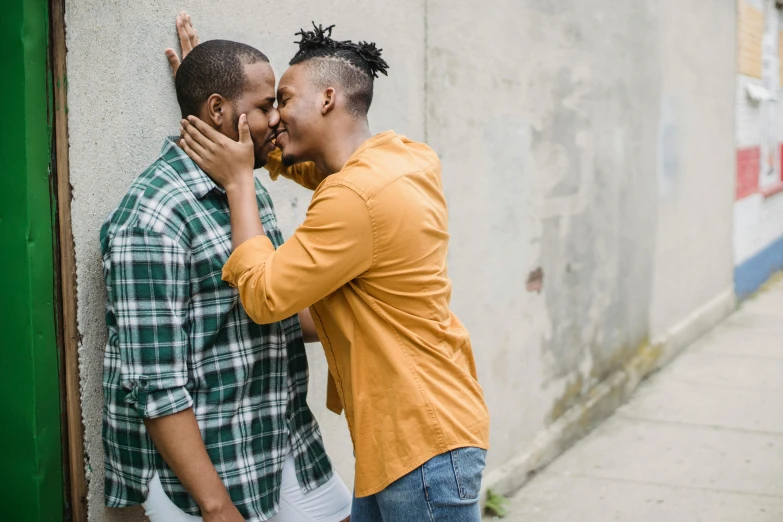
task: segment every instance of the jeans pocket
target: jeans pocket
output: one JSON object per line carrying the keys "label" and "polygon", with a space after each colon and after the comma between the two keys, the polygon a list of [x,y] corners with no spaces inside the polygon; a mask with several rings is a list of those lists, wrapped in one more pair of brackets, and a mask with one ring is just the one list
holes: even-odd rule
{"label": "jeans pocket", "polygon": [[456,449],[451,451],[452,464],[459,492],[460,498],[472,500],[478,498],[481,487],[482,476],[485,465],[486,451],[479,448],[468,447]]}

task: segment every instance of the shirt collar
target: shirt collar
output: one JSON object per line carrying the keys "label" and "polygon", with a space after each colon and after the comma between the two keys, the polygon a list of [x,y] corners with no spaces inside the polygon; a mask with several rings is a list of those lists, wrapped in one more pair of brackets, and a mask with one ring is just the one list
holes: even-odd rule
{"label": "shirt collar", "polygon": [[359,156],[363,152],[368,149],[382,145],[398,137],[397,133],[392,130],[389,130],[375,135],[364,142],[360,146],[351,156],[346,163],[346,165]]}
{"label": "shirt collar", "polygon": [[213,190],[217,190],[222,193],[223,189],[216,185],[214,181],[177,145],[179,138],[178,136],[169,136],[165,141],[161,151],[161,156],[164,161],[174,168],[189,188],[199,200]]}

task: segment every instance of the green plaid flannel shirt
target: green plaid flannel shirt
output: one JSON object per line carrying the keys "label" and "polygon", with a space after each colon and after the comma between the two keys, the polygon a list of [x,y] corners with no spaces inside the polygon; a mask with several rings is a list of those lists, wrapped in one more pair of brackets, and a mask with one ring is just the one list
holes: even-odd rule
{"label": "green plaid flannel shirt", "polygon": [[[188,514],[199,515],[199,508],[154,447],[141,419],[161,417],[193,407],[208,454],[237,508],[248,522],[267,520],[278,511],[282,467],[289,449],[293,453],[298,480],[303,491],[311,491],[327,481],[333,474],[317,424],[307,404],[308,367],[302,336],[297,316],[272,325],[257,325],[246,315],[236,291],[222,280],[222,268],[231,253],[230,222],[226,195],[170,138],[164,145],[161,155],[131,186],[119,207],[107,218],[100,235],[104,274],[108,294],[106,320],[109,332],[104,361],[104,393],[103,436],[105,455],[105,504],[113,508],[144,502],[150,478],[157,470],[165,491],[175,504]],[[283,243],[268,193],[256,179],[257,198],[264,229],[276,247]]]}

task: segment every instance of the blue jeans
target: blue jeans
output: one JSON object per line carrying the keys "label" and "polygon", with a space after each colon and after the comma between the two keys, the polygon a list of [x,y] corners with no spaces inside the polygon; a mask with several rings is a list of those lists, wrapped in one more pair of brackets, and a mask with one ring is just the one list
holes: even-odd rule
{"label": "blue jeans", "polygon": [[480,522],[481,516],[478,500],[485,463],[486,450],[468,447],[458,449],[436,456],[412,472],[395,481],[377,494],[362,498],[354,497],[351,518],[351,522]]}

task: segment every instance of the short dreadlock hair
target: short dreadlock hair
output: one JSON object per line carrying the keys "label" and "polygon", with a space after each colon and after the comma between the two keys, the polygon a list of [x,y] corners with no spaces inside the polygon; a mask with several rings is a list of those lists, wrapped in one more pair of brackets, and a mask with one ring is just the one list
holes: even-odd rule
{"label": "short dreadlock hair", "polygon": [[312,77],[319,87],[325,87],[331,84],[336,84],[343,88],[347,99],[347,111],[358,118],[366,116],[372,102],[374,78],[380,73],[387,75],[388,65],[381,56],[382,49],[378,49],[375,43],[343,41],[334,40],[331,36],[334,25],[325,28],[313,22],[313,31],[301,30],[294,35],[302,37],[297,43],[300,48],[288,65],[294,65],[305,62],[310,62],[309,66]]}
{"label": "short dreadlock hair", "polygon": [[232,102],[243,95],[246,81],[244,66],[269,61],[264,53],[246,44],[225,40],[209,40],[198,45],[185,57],[177,71],[175,81],[176,93],[183,117],[198,114],[204,104],[212,94],[219,94]]}

